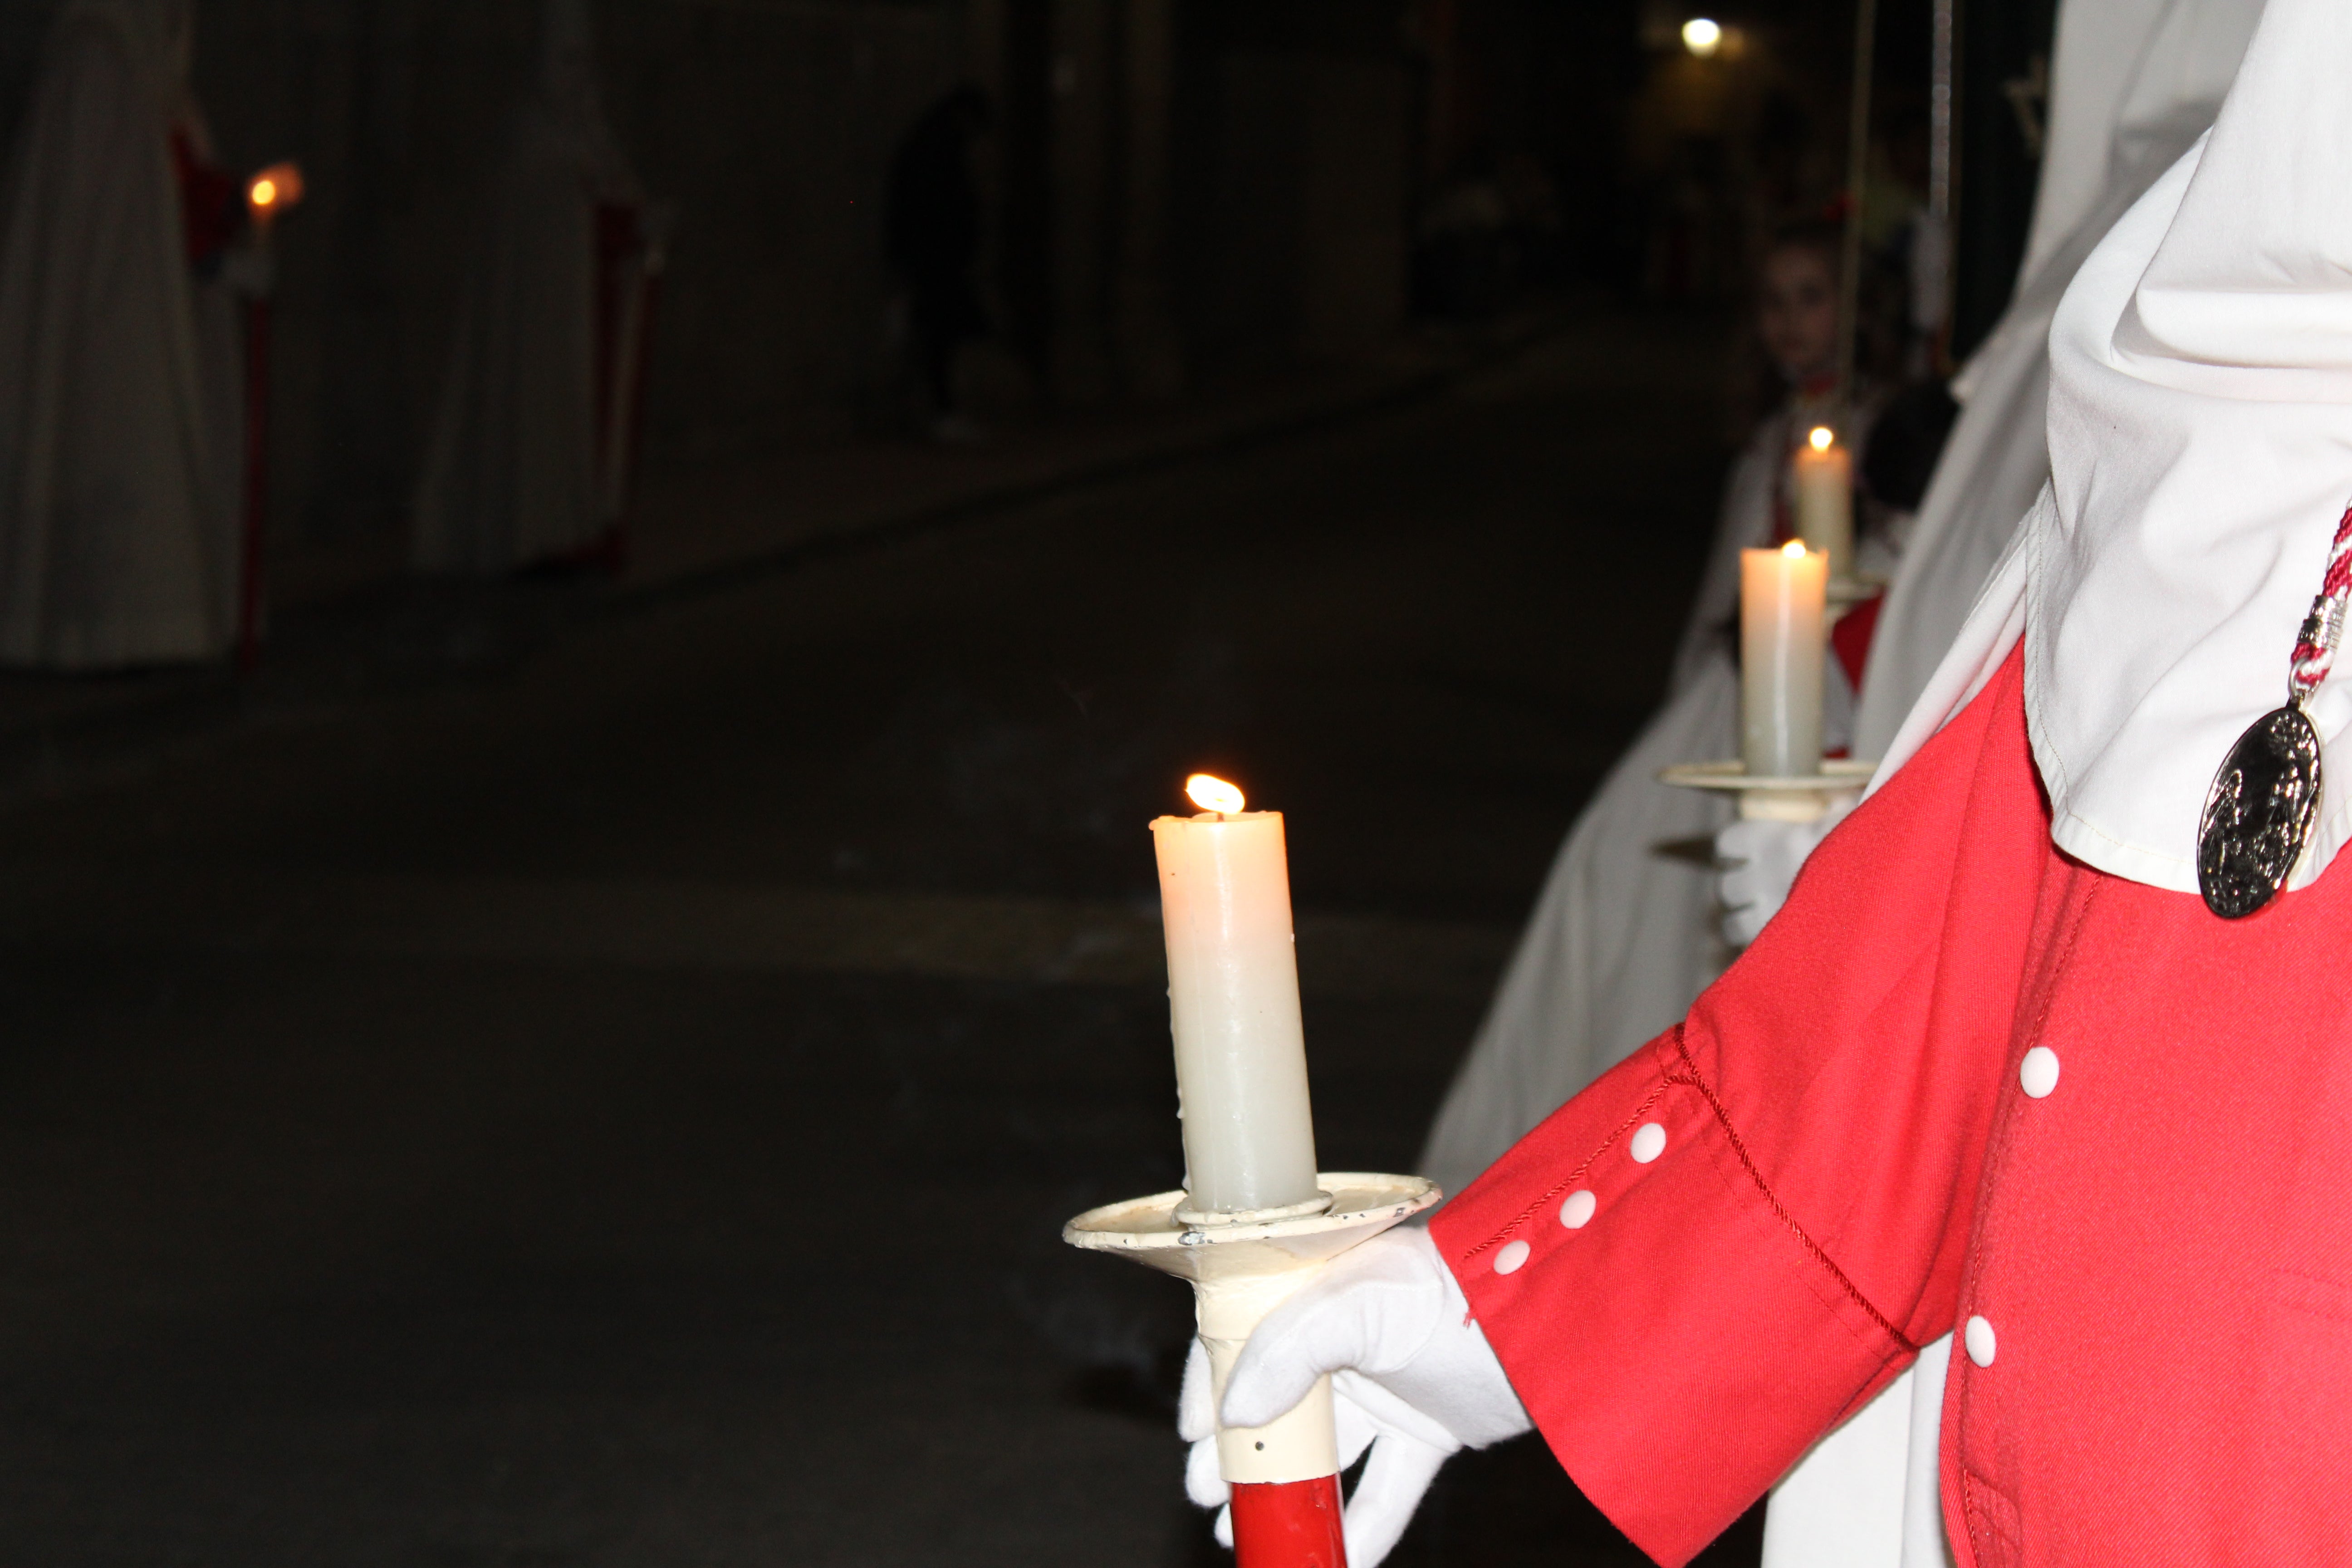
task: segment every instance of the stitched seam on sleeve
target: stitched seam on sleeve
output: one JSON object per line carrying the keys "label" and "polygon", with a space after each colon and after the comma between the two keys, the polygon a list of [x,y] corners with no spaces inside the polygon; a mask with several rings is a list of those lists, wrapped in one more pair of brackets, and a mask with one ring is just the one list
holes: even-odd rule
{"label": "stitched seam on sleeve", "polygon": [[1649,1112],[1675,1080],[1666,1078],[1575,1169],[1523,1208],[1496,1232],[1461,1255],[1464,1263],[1499,1243],[1562,1193],[1583,1180],[1594,1163]]}
{"label": "stitched seam on sleeve", "polygon": [[1690,1076],[1686,1078],[1670,1076],[1665,1081],[1686,1083],[1705,1098],[1729,1144],[1770,1209],[1818,1264],[1835,1279],[1847,1296],[1869,1317],[1875,1325],[1906,1352],[1916,1353],[1919,1347],[1877,1309],[1785,1207],[1760,1172],[1712,1087],[1706,1082],[1677,1026],[1674,1045]]}

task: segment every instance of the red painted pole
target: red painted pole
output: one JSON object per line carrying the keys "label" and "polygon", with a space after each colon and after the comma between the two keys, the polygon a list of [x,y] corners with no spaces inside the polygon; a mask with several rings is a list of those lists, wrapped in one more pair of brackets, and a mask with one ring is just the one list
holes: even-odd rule
{"label": "red painted pole", "polygon": [[616,574],[627,568],[629,553],[629,524],[635,493],[637,455],[641,446],[647,364],[658,300],[661,274],[658,269],[646,272],[640,279],[640,304],[635,327],[636,345],[617,439],[625,443],[618,496],[619,510],[614,523],[610,552],[613,569]]}
{"label": "red painted pole", "polygon": [[1236,1568],[1347,1568],[1339,1478],[1334,1476],[1302,1481],[1274,1484],[1236,1483],[1230,1489]]}
{"label": "red painted pole", "polygon": [[257,667],[262,608],[265,521],[267,516],[268,377],[270,331],[269,304],[266,295],[249,299],[246,305],[247,338],[246,374],[247,401],[244,496],[236,664],[240,673],[250,673]]}

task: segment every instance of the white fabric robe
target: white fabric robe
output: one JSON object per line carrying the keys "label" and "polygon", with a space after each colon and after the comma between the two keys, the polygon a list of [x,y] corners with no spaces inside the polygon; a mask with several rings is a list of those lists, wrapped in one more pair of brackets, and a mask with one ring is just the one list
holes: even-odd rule
{"label": "white fabric robe", "polygon": [[2128,207],[2210,124],[2261,9],[2261,0],[2071,0],[2062,12],[2049,152],[2020,284],[2010,308],[1953,384],[1964,406],[1929,486],[1874,639],[1856,719],[1855,752],[1881,757],[1958,630],[1982,584],[2049,474],[2044,420],[2048,378],[2047,339],[2058,301],[2084,259]]}
{"label": "white fabric robe", "polygon": [[237,582],[238,343],[226,290],[193,284],[168,139],[175,121],[193,113],[185,85],[185,10],[164,0],[73,0],[55,25],[8,174],[0,240],[0,662],[74,670],[201,659],[223,653],[234,636]]}
{"label": "white fabric robe", "polygon": [[494,574],[579,552],[595,543],[616,519],[618,499],[600,471],[597,448],[595,207],[601,199],[632,200],[637,188],[604,121],[594,89],[583,14],[576,4],[548,6],[546,66],[538,91],[514,116],[492,176],[485,223],[460,304],[451,364],[417,491],[412,555],[418,568],[432,572]]}

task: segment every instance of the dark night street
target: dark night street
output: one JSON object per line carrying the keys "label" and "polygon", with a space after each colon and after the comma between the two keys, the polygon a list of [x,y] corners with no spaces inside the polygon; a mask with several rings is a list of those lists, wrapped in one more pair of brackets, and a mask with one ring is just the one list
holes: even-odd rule
{"label": "dark night street", "polygon": [[[1223,771],[1288,817],[1323,1167],[1403,1170],[1561,832],[1654,697],[1716,504],[1722,328],[1709,316],[1592,313],[1441,394],[696,592],[583,609],[520,653],[349,687],[278,670],[230,723],[176,733],[0,815],[0,1503],[10,1563],[81,1565],[1189,1564],[1220,1560],[1181,1494],[1171,1392],[1189,1319],[1176,1285],[1059,1246],[1066,1215],[1181,1177],[1147,832],[1192,768]],[[1526,1441],[1454,1466],[1394,1563],[1638,1563]]]}

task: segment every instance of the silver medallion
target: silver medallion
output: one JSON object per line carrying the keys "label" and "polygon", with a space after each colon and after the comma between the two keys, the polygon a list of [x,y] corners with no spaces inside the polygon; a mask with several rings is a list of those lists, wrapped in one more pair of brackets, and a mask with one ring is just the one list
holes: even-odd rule
{"label": "silver medallion", "polygon": [[2298,702],[2264,714],[2238,739],[2215,776],[2200,819],[2198,864],[2200,888],[2207,906],[2218,916],[2233,920],[2255,913],[2275,896],[2300,858],[2316,815],[2321,787],[2319,737]]}

